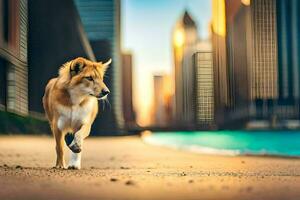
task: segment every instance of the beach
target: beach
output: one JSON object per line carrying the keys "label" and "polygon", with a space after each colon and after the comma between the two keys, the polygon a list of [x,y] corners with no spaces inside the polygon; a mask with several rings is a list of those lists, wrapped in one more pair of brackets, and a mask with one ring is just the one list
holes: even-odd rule
{"label": "beach", "polygon": [[[6,200],[13,199],[123,199],[216,199],[247,199],[252,200],[281,199],[300,199],[300,159],[294,158],[242,156],[224,156],[197,154],[146,144],[138,136],[118,137],[91,137],[85,140],[82,158],[82,170],[63,170],[53,169],[55,161],[55,146],[53,138],[46,136],[0,136],[0,199]],[[68,149],[65,149],[68,155]]]}

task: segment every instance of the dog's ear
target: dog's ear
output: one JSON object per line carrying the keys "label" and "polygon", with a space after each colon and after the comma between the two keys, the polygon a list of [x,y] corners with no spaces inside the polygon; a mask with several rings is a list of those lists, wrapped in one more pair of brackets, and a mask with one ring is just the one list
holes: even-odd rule
{"label": "dog's ear", "polygon": [[85,66],[85,61],[82,59],[79,58],[77,59],[72,62],[71,61],[70,68],[70,72],[71,76],[74,76],[78,74],[82,71]]}
{"label": "dog's ear", "polygon": [[104,71],[105,73],[111,63],[112,61],[111,57],[106,63],[101,63]]}

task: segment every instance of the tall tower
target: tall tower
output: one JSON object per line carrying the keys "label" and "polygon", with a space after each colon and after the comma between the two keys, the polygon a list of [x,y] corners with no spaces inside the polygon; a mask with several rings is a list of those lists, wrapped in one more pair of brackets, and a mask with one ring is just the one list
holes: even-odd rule
{"label": "tall tower", "polygon": [[227,31],[226,22],[227,13],[225,13],[225,0],[212,0],[212,33],[213,65],[214,87],[214,95],[215,121],[219,126],[224,124],[227,118],[226,114],[231,106],[231,100],[230,95],[231,91],[229,89],[229,73],[227,61],[227,52],[226,35]]}
{"label": "tall tower", "polygon": [[278,49],[278,71],[279,99],[278,104],[282,107],[281,111],[285,118],[293,118],[299,119],[300,115],[300,19],[300,2],[296,0],[291,0],[287,1],[283,0],[277,0],[276,2],[277,16],[277,27]]}
{"label": "tall tower", "polygon": [[134,128],[136,125],[135,112],[133,106],[133,57],[131,53],[127,52],[128,53],[122,53],[122,93],[123,99],[122,97],[123,103],[122,101],[123,107],[123,112],[125,124],[125,128],[130,129],[130,128]]}
{"label": "tall tower", "polygon": [[175,76],[175,118],[179,126],[185,126],[189,127],[194,126],[195,122],[195,115],[194,111],[195,107],[194,96],[194,74],[193,61],[192,57],[195,52],[198,38],[197,27],[195,22],[186,10],[183,15],[176,24],[173,33],[173,50],[174,54]]}
{"label": "tall tower", "polygon": [[249,110],[251,116],[261,118],[267,118],[272,115],[271,111],[274,103],[278,97],[277,58],[277,47],[276,24],[276,0],[252,0],[250,4],[241,5],[240,9],[233,18],[232,24],[228,23],[230,28],[231,33],[228,37],[228,41],[230,41],[231,45],[229,52],[232,56],[230,60],[234,77],[230,77],[234,80],[233,86],[234,94],[234,103],[236,110],[240,110],[239,115],[243,117],[243,115],[249,113],[244,111]]}
{"label": "tall tower", "polygon": [[94,52],[95,56],[98,61],[105,61],[112,57],[113,63],[108,70],[105,80],[111,91],[109,98],[111,105],[111,110],[106,110],[97,117],[94,127],[95,131],[100,130],[104,130],[111,131],[123,128],[124,124],[122,105],[122,90],[121,61],[120,38],[120,0],[75,0],[76,5],[85,30]]}

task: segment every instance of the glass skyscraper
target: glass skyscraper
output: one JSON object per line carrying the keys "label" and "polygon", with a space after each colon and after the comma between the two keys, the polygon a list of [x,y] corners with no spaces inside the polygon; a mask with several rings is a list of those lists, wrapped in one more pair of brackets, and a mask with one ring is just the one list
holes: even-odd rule
{"label": "glass skyscraper", "polygon": [[106,61],[110,58],[112,58],[112,63],[110,68],[108,70],[105,80],[112,93],[108,96],[111,103],[111,109],[100,113],[100,116],[96,119],[95,126],[98,129],[105,129],[109,130],[123,128],[124,124],[122,109],[122,93],[121,82],[122,78],[121,73],[121,61],[120,38],[120,0],[75,0],[75,3],[78,9],[80,17],[95,55],[97,61]]}

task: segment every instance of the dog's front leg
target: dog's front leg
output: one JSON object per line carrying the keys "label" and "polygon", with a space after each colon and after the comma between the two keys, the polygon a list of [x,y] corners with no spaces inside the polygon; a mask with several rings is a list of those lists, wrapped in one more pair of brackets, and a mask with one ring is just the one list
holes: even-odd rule
{"label": "dog's front leg", "polygon": [[56,166],[54,167],[59,168],[65,168],[64,151],[64,137],[62,131],[60,131],[55,125],[52,130],[55,138],[56,144],[56,153],[57,155]]}
{"label": "dog's front leg", "polygon": [[71,150],[71,152],[69,164],[69,169],[80,169],[81,167],[81,153],[83,145],[83,139],[84,139],[89,135],[91,127],[90,125],[83,125],[79,131],[78,131],[74,134],[74,138],[72,142],[69,146],[69,147]]}

